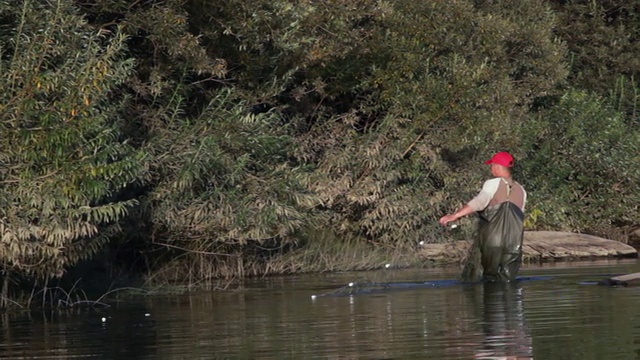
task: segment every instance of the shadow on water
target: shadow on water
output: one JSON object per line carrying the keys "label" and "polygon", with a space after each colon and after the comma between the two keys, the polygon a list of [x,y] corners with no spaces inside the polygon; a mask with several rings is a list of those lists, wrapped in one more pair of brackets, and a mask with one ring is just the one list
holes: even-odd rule
{"label": "shadow on water", "polygon": [[8,359],[41,358],[45,359],[60,358],[91,357],[97,358],[144,359],[152,358],[156,355],[157,343],[157,336],[154,321],[145,315],[144,309],[112,309],[101,311],[89,309],[57,310],[53,312],[24,312],[20,314],[0,314],[0,359]]}

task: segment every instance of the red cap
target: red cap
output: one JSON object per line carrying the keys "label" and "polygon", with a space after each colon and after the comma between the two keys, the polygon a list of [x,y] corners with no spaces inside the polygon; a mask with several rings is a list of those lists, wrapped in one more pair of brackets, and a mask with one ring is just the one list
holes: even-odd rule
{"label": "red cap", "polygon": [[507,152],[498,152],[489,160],[484,163],[487,164],[498,164],[507,167],[512,167],[514,164],[514,159],[512,155]]}

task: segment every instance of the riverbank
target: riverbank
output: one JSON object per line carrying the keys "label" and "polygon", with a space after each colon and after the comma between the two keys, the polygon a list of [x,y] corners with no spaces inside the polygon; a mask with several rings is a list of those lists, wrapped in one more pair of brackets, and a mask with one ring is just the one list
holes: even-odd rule
{"label": "riverbank", "polygon": [[[46,303],[52,306],[73,306],[77,303],[91,303],[96,299],[104,300],[107,293],[110,298],[134,294],[183,293],[199,289],[220,290],[231,288],[244,278],[298,274],[375,270],[382,268],[412,268],[445,266],[464,263],[472,240],[448,241],[444,243],[420,245],[417,252],[415,246],[376,246],[360,241],[340,240],[330,236],[319,236],[298,249],[276,256],[260,263],[245,264],[242,269],[235,262],[208,264],[216,267],[217,274],[237,276],[213,276],[205,280],[179,276],[188,272],[191,264],[178,257],[161,271],[143,274],[120,271],[108,271],[108,266],[96,259],[80,263],[54,284],[49,284],[46,290],[31,286],[17,289],[10,302],[21,309]],[[523,246],[523,260],[528,263],[616,258],[638,258],[638,250],[630,245],[617,241],[584,234],[547,231],[526,231]],[[40,295],[34,298],[33,293],[46,294],[45,300]]]}
{"label": "riverbank", "polygon": [[[523,262],[543,262],[608,258],[631,258],[638,257],[638,250],[630,245],[617,241],[590,235],[565,232],[543,231],[528,231],[524,233],[523,250]],[[438,244],[423,244],[420,249],[420,256],[426,260],[438,263],[458,263],[463,261],[472,242],[471,240],[462,240]]]}

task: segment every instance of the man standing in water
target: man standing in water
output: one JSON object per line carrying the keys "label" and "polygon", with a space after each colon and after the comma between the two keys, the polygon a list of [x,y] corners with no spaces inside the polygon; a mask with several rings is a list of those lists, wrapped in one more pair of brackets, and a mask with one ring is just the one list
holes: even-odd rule
{"label": "man standing in water", "polygon": [[440,219],[440,223],[445,226],[449,223],[465,216],[475,213],[479,213],[479,224],[477,234],[462,276],[465,281],[477,280],[481,277],[489,281],[514,281],[520,268],[522,253],[522,243],[524,231],[524,211],[527,194],[523,187],[512,179],[511,168],[514,164],[514,157],[507,152],[500,152],[484,163],[491,165],[491,173],[495,177],[486,181],[478,195],[454,213],[445,215]]}

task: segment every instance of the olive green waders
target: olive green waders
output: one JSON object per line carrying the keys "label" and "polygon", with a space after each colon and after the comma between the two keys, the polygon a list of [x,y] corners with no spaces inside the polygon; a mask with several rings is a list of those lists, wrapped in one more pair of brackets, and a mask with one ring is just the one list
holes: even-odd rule
{"label": "olive green waders", "polygon": [[522,247],[524,231],[524,214],[520,208],[509,200],[495,206],[491,206],[479,213],[479,223],[474,243],[468,257],[462,276],[462,281],[476,281],[480,280],[491,281],[503,281],[507,282],[515,280],[521,264],[522,256]]}

